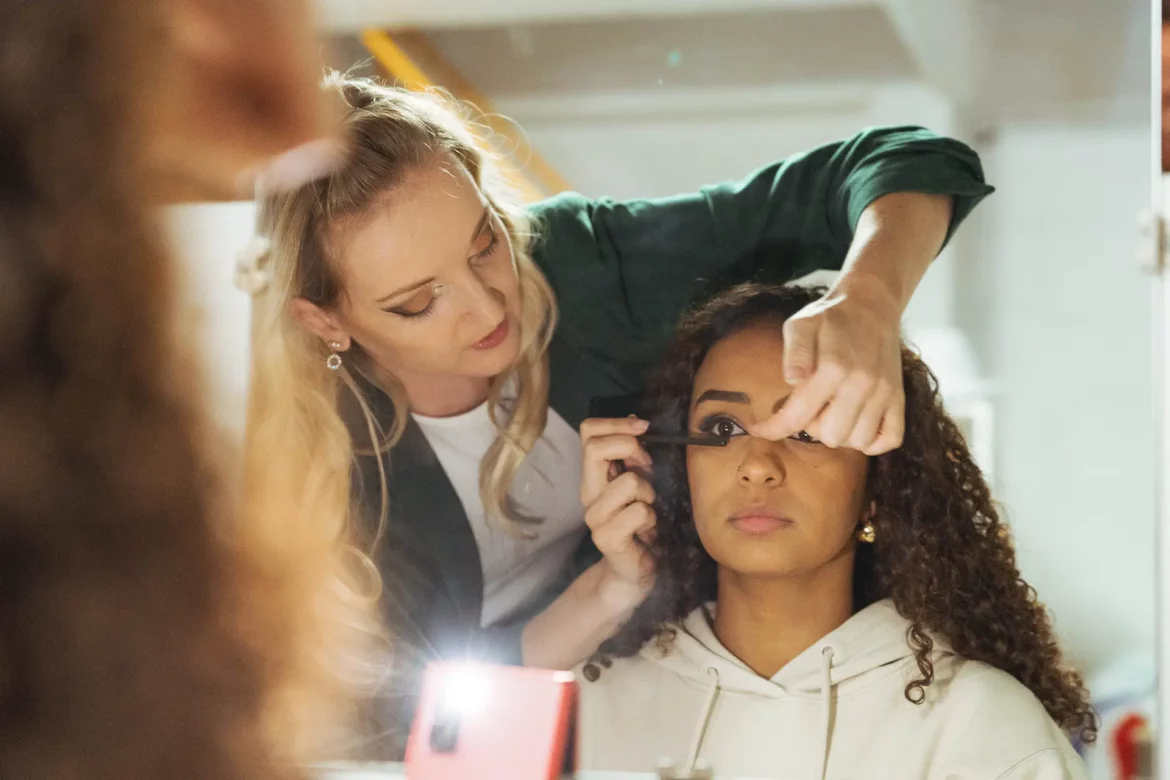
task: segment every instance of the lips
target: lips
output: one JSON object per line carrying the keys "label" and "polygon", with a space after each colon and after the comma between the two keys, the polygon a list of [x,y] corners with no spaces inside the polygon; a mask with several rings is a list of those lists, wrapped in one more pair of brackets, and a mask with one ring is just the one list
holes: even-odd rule
{"label": "lips", "polygon": [[509,332],[509,323],[506,316],[495,329],[483,339],[473,345],[473,349],[482,350],[492,349],[502,344],[507,337]]}
{"label": "lips", "polygon": [[793,521],[775,510],[762,505],[756,505],[743,508],[734,513],[730,519],[731,524],[739,531],[750,534],[765,534],[791,526]]}

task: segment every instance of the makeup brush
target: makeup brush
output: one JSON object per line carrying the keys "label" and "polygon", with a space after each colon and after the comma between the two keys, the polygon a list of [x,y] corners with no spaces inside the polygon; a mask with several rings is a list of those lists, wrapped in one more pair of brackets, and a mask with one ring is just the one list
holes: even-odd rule
{"label": "makeup brush", "polygon": [[645,434],[637,437],[638,441],[643,444],[669,444],[687,446],[703,446],[724,447],[729,443],[729,437],[712,434],[706,434],[694,436],[688,435]]}

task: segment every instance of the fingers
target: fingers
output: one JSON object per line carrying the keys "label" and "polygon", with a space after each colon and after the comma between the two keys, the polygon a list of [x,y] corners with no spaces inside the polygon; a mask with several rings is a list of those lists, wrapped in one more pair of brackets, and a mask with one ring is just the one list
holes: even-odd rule
{"label": "fingers", "polygon": [[785,322],[783,333],[783,368],[785,379],[792,386],[800,385],[813,375],[817,362],[816,345],[817,325],[814,319],[794,317]]}
{"label": "fingers", "polygon": [[770,418],[751,427],[750,434],[773,440],[783,439],[807,429],[832,399],[844,373],[838,365],[822,363],[810,379],[792,391],[785,401],[782,409]]}
{"label": "fingers", "polygon": [[862,450],[865,454],[872,456],[880,455],[900,447],[903,441],[905,425],[905,400],[904,393],[899,392],[892,403],[888,408],[882,419],[877,437],[869,447]]}
{"label": "fingers", "polygon": [[655,513],[649,505],[640,502],[636,502],[629,505],[614,515],[604,524],[592,531],[592,537],[595,545],[602,554],[608,557],[631,553],[637,546],[635,540],[639,535],[651,532],[654,528],[656,520]]}
{"label": "fingers", "polygon": [[872,446],[878,435],[882,421],[890,404],[890,399],[886,397],[873,396],[865,403],[854,426],[846,441],[845,446],[864,452]]}
{"label": "fingers", "polygon": [[583,421],[580,428],[580,433],[583,444],[593,438],[617,434],[622,434],[634,436],[643,434],[648,430],[649,422],[632,416],[627,418],[591,418]]}
{"label": "fingers", "polygon": [[607,484],[593,503],[587,506],[585,517],[586,525],[595,530],[602,528],[631,504],[640,503],[649,507],[655,499],[654,490],[647,481],[634,472],[626,472]]}
{"label": "fingers", "polygon": [[580,495],[582,503],[587,507],[592,505],[614,476],[612,465],[618,462],[624,462],[648,468],[653,464],[650,456],[636,439],[636,435],[643,433],[649,427],[646,421],[634,419],[591,419],[583,422],[581,428],[583,446],[582,477]]}
{"label": "fingers", "polygon": [[875,433],[876,423],[880,423],[881,411],[884,407],[886,399],[875,394],[876,380],[869,374],[858,372],[851,375],[838,386],[831,402],[820,416],[820,441],[830,447],[837,447],[848,444],[855,433],[864,409],[870,401],[878,401],[879,408],[876,414]]}
{"label": "fingers", "polygon": [[337,154],[340,105],[322,92],[315,63],[320,59],[308,3],[303,0],[176,0],[161,4],[168,45],[159,69],[165,76],[155,89],[145,154],[162,195],[175,198],[197,193],[237,197],[251,192],[250,178],[279,154],[320,139],[334,139],[327,154],[307,146],[282,163],[284,171],[300,168],[301,182],[341,160]]}
{"label": "fingers", "polygon": [[[872,455],[882,454],[900,446],[903,438],[905,400],[901,384],[900,361],[896,369],[879,375],[867,370],[856,370],[847,374],[839,367],[841,363],[835,361],[823,363],[809,381],[792,391],[781,410],[770,418],[749,428],[752,435],[773,440],[778,440],[805,431],[829,447],[848,447]],[[885,374],[895,377],[896,385]]]}
{"label": "fingers", "polygon": [[895,325],[892,332],[883,320],[873,321],[872,312],[845,306],[843,300],[821,299],[784,323],[784,379],[793,388],[778,413],[749,427],[750,434],[776,441],[805,431],[829,447],[847,447],[879,455],[900,445],[904,428],[904,397],[902,386],[900,342]]}

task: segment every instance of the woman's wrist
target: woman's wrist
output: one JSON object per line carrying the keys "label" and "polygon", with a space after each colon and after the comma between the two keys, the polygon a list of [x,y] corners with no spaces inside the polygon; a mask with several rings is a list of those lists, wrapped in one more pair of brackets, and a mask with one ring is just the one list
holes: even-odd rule
{"label": "woman's wrist", "polygon": [[525,665],[557,669],[569,669],[587,658],[630,618],[649,592],[651,584],[642,585],[620,578],[606,562],[602,561],[592,566],[579,576],[569,589],[524,628],[521,640],[522,655]]}
{"label": "woman's wrist", "polygon": [[854,241],[841,273],[833,287],[835,293],[858,299],[869,308],[890,310],[899,319],[922,277],[942,247],[951,220],[953,199],[947,196],[918,193],[892,193],[876,200],[864,211],[857,225]]}
{"label": "woman's wrist", "polygon": [[653,581],[634,582],[617,575],[605,561],[595,564],[596,579],[594,591],[597,603],[613,617],[614,622],[624,622],[647,597],[652,587]]}

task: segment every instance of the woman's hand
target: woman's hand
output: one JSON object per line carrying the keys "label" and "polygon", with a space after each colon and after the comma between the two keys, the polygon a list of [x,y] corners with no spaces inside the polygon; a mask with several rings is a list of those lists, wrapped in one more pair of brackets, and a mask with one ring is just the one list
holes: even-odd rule
{"label": "woman's hand", "polygon": [[826,296],[789,319],[784,328],[784,369],[787,382],[794,387],[782,410],[768,420],[752,427],[751,434],[778,441],[804,430],[830,447],[848,447],[875,456],[901,446],[904,431],[905,399],[902,380],[900,320],[914,290],[945,240],[953,206],[951,197],[918,193],[894,193],[875,200],[860,216],[851,250],[839,277]]}
{"label": "woman's hand", "polygon": [[[569,669],[588,658],[607,639],[613,635],[648,595],[654,579],[654,564],[643,543],[652,538],[655,522],[653,488],[637,471],[649,468],[652,462],[635,437],[647,431],[648,422],[632,419],[592,419],[584,421],[580,430],[584,449],[581,500],[586,509],[585,518],[594,542],[605,557],[580,575],[560,597],[524,627],[521,646],[525,665],[551,669]],[[631,469],[622,473],[619,462]]]}
{"label": "woman's hand", "polygon": [[830,447],[846,446],[874,456],[899,447],[903,438],[905,399],[901,373],[900,307],[893,297],[878,290],[854,290],[836,288],[788,320],[784,327],[784,359],[787,381],[795,387],[779,413],[752,429],[752,434],[778,440],[803,430]]}
{"label": "woman's hand", "polygon": [[[655,496],[651,485],[638,470],[651,468],[652,460],[635,437],[648,429],[646,420],[629,419],[590,419],[583,422],[580,430],[584,450],[581,494],[586,523],[591,530],[594,543],[603,555],[603,575],[599,581],[599,596],[615,608],[633,608],[644,599],[653,583],[654,564],[645,544],[653,539],[656,518],[652,506]],[[625,464],[624,473],[618,464]]]}
{"label": "woman's hand", "polygon": [[155,198],[166,203],[200,200],[252,198],[256,176],[262,176],[265,189],[288,189],[327,173],[344,160],[341,132],[341,103],[320,89],[320,49],[309,0],[165,0],[156,4],[160,30],[167,38],[157,68],[158,82],[141,91],[150,97],[143,106],[144,154]]}

